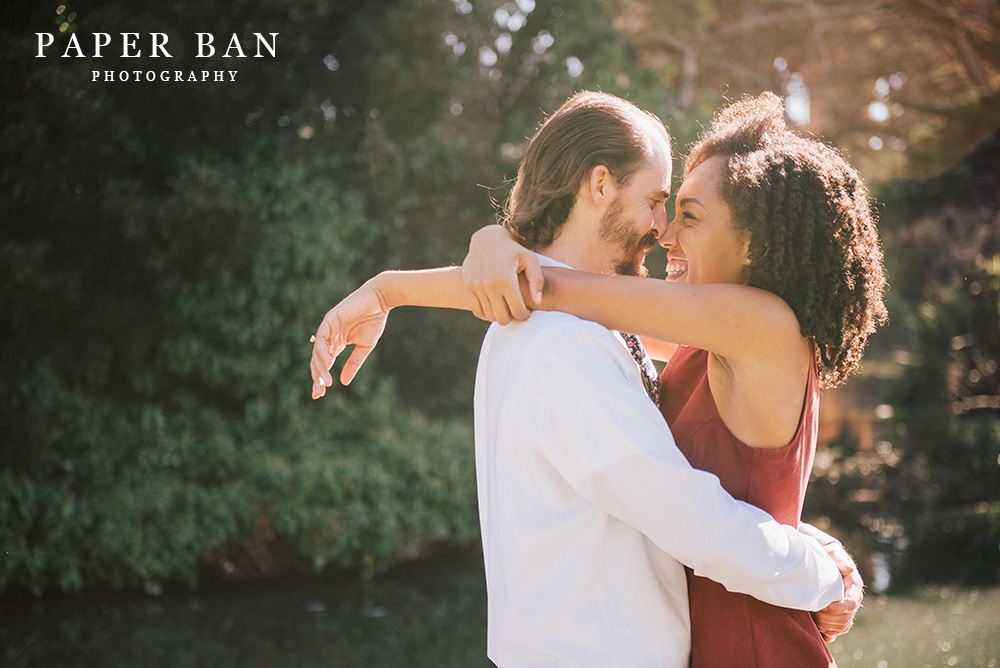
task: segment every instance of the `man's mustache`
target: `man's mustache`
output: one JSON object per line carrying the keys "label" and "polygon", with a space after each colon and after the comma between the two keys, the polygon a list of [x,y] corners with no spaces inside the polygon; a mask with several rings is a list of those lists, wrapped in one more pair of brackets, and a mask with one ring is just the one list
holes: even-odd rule
{"label": "man's mustache", "polygon": [[650,232],[638,240],[635,245],[635,252],[641,252],[639,251],[647,252],[657,244],[658,238],[656,234],[652,232]]}

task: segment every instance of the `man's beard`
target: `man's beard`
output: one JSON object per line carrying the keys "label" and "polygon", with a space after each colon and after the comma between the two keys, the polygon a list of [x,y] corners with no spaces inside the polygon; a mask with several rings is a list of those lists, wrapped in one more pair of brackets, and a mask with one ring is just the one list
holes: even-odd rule
{"label": "man's beard", "polygon": [[611,204],[600,221],[599,234],[602,242],[615,246],[621,252],[615,264],[615,272],[620,275],[639,276],[648,276],[648,271],[645,265],[645,253],[656,244],[657,238],[652,231],[642,234],[632,222],[626,218],[623,212],[624,205],[619,195]]}

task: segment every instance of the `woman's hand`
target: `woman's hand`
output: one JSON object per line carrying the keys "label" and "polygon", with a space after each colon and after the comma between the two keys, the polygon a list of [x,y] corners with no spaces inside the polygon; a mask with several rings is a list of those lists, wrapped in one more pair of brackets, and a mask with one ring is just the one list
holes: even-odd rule
{"label": "woman's hand", "polygon": [[861,606],[864,583],[853,560],[840,543],[834,543],[825,547],[828,553],[837,565],[843,578],[845,594],[843,599],[833,603],[822,610],[812,613],[815,622],[825,642],[830,642],[840,635],[846,632],[852,627],[855,615]]}
{"label": "woman's hand", "polygon": [[378,275],[349,295],[328,312],[316,332],[310,366],[313,381],[312,398],[317,399],[325,395],[326,388],[332,385],[332,377],[329,372],[336,358],[349,345],[356,345],[341,372],[339,381],[348,386],[377,343],[384,330],[390,310],[378,287]]}
{"label": "woman's hand", "polygon": [[523,299],[518,277],[522,273],[526,276],[529,293],[536,304],[540,304],[544,281],[537,257],[515,241],[507,230],[499,225],[491,225],[477,231],[471,238],[469,251],[462,265],[463,287],[475,315],[483,320],[495,321],[504,326],[514,319],[522,320],[527,318],[531,312]]}

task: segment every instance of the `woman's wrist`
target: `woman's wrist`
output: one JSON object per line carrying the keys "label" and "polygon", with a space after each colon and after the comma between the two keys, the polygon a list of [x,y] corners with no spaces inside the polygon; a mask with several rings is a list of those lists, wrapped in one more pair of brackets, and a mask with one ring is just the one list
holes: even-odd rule
{"label": "woman's wrist", "polygon": [[413,270],[384,270],[368,281],[366,285],[375,292],[382,307],[387,312],[396,307],[403,306],[418,306],[469,310],[462,287],[461,268],[453,266],[433,269]]}
{"label": "woman's wrist", "polygon": [[566,279],[572,279],[573,274],[578,273],[574,270],[557,267],[543,267],[542,271],[545,279],[542,291],[542,303],[533,303],[532,308],[539,310],[554,311],[567,310],[566,298]]}
{"label": "woman's wrist", "polygon": [[371,278],[366,283],[375,294],[384,311],[388,313],[391,309],[404,304],[398,290],[399,282],[394,280],[393,271],[385,270]]}

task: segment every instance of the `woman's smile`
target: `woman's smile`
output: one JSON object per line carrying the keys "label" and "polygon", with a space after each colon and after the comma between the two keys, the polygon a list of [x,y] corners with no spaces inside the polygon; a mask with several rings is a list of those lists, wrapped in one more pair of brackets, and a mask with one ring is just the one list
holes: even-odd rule
{"label": "woman's smile", "polygon": [[674,257],[668,255],[668,259],[666,269],[666,276],[667,280],[676,280],[682,276],[687,270],[687,263],[686,259]]}
{"label": "woman's smile", "polygon": [[720,195],[724,161],[721,157],[713,157],[700,164],[686,175],[677,196],[675,215],[660,242],[668,250],[667,279],[691,284],[714,283],[742,283],[749,244],[749,236],[735,226],[728,206]]}

